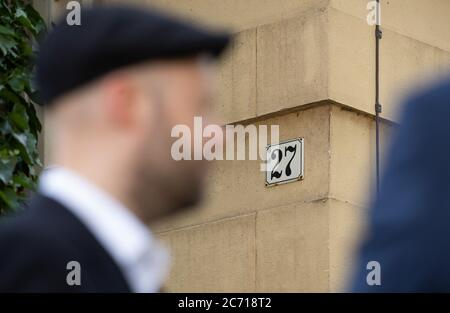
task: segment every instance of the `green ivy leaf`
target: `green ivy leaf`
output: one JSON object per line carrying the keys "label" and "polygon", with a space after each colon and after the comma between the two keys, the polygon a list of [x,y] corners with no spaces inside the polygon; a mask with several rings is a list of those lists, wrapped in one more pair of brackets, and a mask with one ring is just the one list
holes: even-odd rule
{"label": "green ivy leaf", "polygon": [[4,88],[0,89],[0,98],[7,100],[10,102],[15,103],[21,103],[22,101],[21,97],[16,94],[12,91],[7,88]]}
{"label": "green ivy leaf", "polygon": [[17,47],[17,42],[14,40],[4,35],[0,34],[0,49],[4,56],[5,56],[8,54],[10,54],[14,56],[15,57],[17,57],[16,49]]}
{"label": "green ivy leaf", "polygon": [[12,130],[10,123],[7,120],[1,121],[0,119],[0,134],[4,135],[9,134],[13,131]]}
{"label": "green ivy leaf", "polygon": [[0,159],[0,181],[7,185],[11,179],[12,178],[16,163],[16,160],[12,158],[8,159]]}
{"label": "green ivy leaf", "polygon": [[0,25],[0,34],[13,37],[17,37],[17,35],[13,29],[9,27],[3,26],[5,25]]}
{"label": "green ivy leaf", "polygon": [[15,69],[12,74],[12,77],[9,79],[8,84],[16,93],[19,93],[23,91],[27,86],[29,82],[29,79],[22,69]]}
{"label": "green ivy leaf", "polygon": [[27,108],[27,112],[29,119],[29,124],[31,131],[35,137],[38,137],[38,132],[40,132],[42,128],[42,126],[37,116],[35,105],[37,105],[36,101],[35,103],[30,97],[30,104]]}
{"label": "green ivy leaf", "polygon": [[7,187],[7,188],[0,189],[0,199],[9,207],[15,209],[19,204],[19,197],[12,188]]}
{"label": "green ivy leaf", "polygon": [[24,187],[30,189],[35,189],[35,183],[31,178],[27,176],[22,172],[21,172],[18,174],[14,175],[13,179],[12,177],[13,182],[16,187]]}
{"label": "green ivy leaf", "polygon": [[25,85],[24,84],[23,78],[19,76],[16,76],[12,78],[8,83],[13,90],[17,92],[19,92],[23,90]]}
{"label": "green ivy leaf", "polygon": [[22,25],[28,29],[34,33],[32,34],[36,34],[36,30],[34,26],[28,17],[27,13],[21,8],[19,6],[16,11],[15,16]]}
{"label": "green ivy leaf", "polygon": [[37,144],[36,138],[30,133],[26,132],[24,133],[13,133],[13,136],[16,140],[19,145],[18,148],[21,153],[22,158],[29,164],[34,164],[34,161],[33,161],[36,150],[36,142]]}
{"label": "green ivy leaf", "polygon": [[37,11],[31,5],[27,5],[25,8],[26,13],[29,18],[34,26],[35,32],[36,30],[36,35],[40,35],[42,32],[46,31],[46,27],[45,23]]}
{"label": "green ivy leaf", "polygon": [[20,103],[16,103],[13,108],[13,110],[10,114],[10,119],[13,123],[19,130],[23,131],[28,129],[28,124],[29,120],[25,106]]}

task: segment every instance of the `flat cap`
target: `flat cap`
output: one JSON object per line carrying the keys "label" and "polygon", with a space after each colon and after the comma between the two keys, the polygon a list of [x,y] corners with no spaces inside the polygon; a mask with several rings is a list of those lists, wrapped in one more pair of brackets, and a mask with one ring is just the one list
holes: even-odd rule
{"label": "flat cap", "polygon": [[43,105],[52,103],[55,99],[67,92],[77,88],[116,69],[150,60],[189,57],[204,53],[217,57],[226,47],[230,39],[229,34],[222,32],[212,32],[155,11],[127,6],[117,5],[113,6],[100,6],[89,8],[84,8],[80,11],[81,25],[68,25],[64,16],[41,42],[36,63],[36,80],[39,90],[40,100]]}

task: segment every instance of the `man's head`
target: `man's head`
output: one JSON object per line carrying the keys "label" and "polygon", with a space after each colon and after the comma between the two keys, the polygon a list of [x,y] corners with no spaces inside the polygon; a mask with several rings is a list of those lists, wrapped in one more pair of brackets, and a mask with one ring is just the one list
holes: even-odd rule
{"label": "man's head", "polygon": [[198,58],[189,58],[180,60],[152,62],[137,65],[115,71],[87,85],[59,98],[48,108],[46,117],[51,126],[52,148],[55,163],[75,169],[118,196],[146,220],[196,203],[201,193],[205,171],[205,162],[190,160],[175,161],[171,155],[171,147],[174,140],[171,136],[171,129],[177,125],[187,125],[193,130],[194,115],[209,120],[211,92],[211,65]]}
{"label": "man's head", "polygon": [[[209,122],[213,61],[205,55],[217,55],[226,45],[227,37],[211,37],[206,33],[200,33],[194,28],[184,29],[184,24],[170,24],[172,20],[164,18],[158,23],[152,22],[148,26],[146,21],[156,17],[131,10],[125,16],[122,10],[99,9],[103,30],[98,35],[98,39],[112,31],[107,26],[110,17],[113,28],[121,19],[124,27],[132,27],[133,33],[140,29],[144,38],[152,30],[161,31],[161,24],[169,24],[176,30],[168,31],[167,35],[153,45],[139,43],[128,37],[122,38],[108,39],[108,47],[117,51],[102,50],[104,61],[98,51],[86,52],[90,47],[78,48],[72,42],[68,44],[81,53],[72,60],[76,64],[60,61],[51,65],[52,54],[55,49],[63,50],[64,35],[73,35],[80,44],[93,44],[92,34],[83,29],[81,34],[70,29],[65,32],[58,28],[44,46],[40,69],[40,83],[44,96],[47,95],[47,110],[46,121],[50,130],[52,162],[75,170],[119,199],[146,222],[155,218],[194,204],[199,200],[205,175],[205,162],[190,160],[175,161],[171,155],[172,143],[177,139],[171,137],[172,128],[177,125],[186,125],[193,131],[194,116],[199,116]],[[96,15],[88,12],[91,16],[87,21],[93,32],[98,32]],[[188,42],[189,32],[193,32],[196,42]],[[179,45],[176,51],[169,50],[171,44]],[[128,62],[121,60],[121,52],[132,54],[123,56]],[[185,46],[192,46],[188,49],[179,46],[181,40]],[[73,77],[60,75],[70,75],[69,70],[74,70]],[[133,27],[136,18],[140,28]],[[154,53],[162,46],[163,52]],[[185,34],[181,38],[179,32]]]}

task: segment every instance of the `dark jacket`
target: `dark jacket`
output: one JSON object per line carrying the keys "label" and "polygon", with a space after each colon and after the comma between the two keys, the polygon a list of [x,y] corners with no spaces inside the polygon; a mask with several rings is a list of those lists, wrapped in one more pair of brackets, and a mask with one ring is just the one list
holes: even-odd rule
{"label": "dark jacket", "polygon": [[[42,195],[36,194],[32,198],[26,209],[12,217],[5,217],[0,220],[0,292],[130,292],[130,289],[119,268],[108,253],[99,243],[85,226],[67,209],[57,202]],[[80,268],[81,285],[70,286],[65,279],[75,267],[67,268],[67,264],[72,261],[79,262]]]}
{"label": "dark jacket", "polygon": [[[450,292],[450,80],[446,80],[433,87],[410,98],[404,106],[398,131],[393,140],[387,159],[387,165],[381,183],[380,194],[370,211],[368,234],[361,247],[355,269],[351,290],[357,292]],[[381,285],[368,285],[366,281],[367,274],[372,270],[366,268],[369,261],[377,261],[380,265]]]}

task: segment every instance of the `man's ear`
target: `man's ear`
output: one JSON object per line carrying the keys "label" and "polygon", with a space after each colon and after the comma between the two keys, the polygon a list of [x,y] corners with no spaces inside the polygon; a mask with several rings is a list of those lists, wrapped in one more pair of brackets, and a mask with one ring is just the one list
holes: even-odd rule
{"label": "man's ear", "polygon": [[103,96],[103,105],[105,118],[114,125],[118,127],[132,127],[136,121],[136,114],[137,106],[136,102],[137,98],[137,92],[136,88],[132,83],[131,79],[124,74],[118,74],[107,78],[102,82]]}

